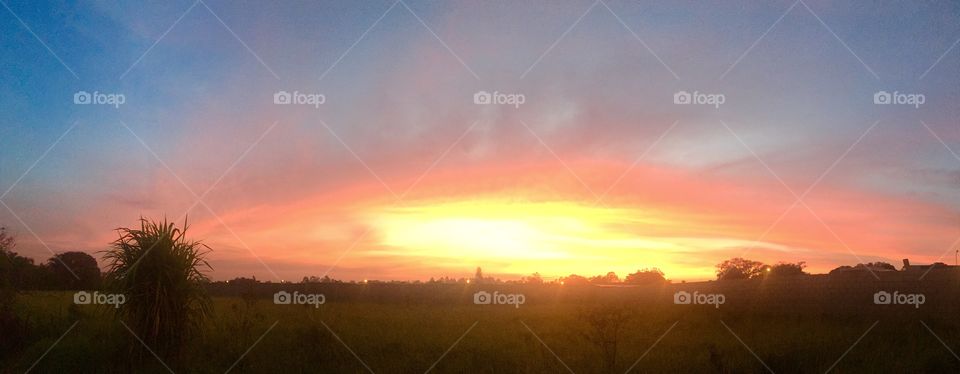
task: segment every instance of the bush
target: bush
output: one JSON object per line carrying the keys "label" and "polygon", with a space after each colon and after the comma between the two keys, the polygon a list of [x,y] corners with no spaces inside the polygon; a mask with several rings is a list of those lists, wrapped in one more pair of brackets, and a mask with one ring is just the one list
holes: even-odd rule
{"label": "bush", "polygon": [[[109,262],[107,279],[110,290],[125,295],[126,301],[117,311],[119,317],[143,342],[164,359],[174,363],[180,359],[181,349],[189,336],[199,330],[204,318],[210,314],[210,300],[202,286],[208,279],[201,269],[210,267],[204,258],[206,251],[200,251],[207,246],[199,242],[186,240],[187,225],[181,230],[165,220],[160,224],[141,218],[141,229],[118,228],[120,237],[112,243],[112,248],[106,252],[105,259]],[[141,344],[133,343],[138,359],[145,357]]]}

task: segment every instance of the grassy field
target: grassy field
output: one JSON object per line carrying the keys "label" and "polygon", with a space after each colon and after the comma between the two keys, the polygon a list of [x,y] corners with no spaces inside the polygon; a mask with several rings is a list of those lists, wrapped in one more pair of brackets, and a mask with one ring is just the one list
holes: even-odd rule
{"label": "grassy field", "polygon": [[[216,296],[213,300],[214,314],[204,325],[202,334],[191,339],[182,362],[169,368],[175,372],[322,373],[422,373],[426,371],[448,373],[622,373],[631,368],[635,372],[769,372],[784,373],[833,372],[960,372],[960,361],[947,349],[960,350],[960,327],[954,314],[931,303],[924,308],[879,308],[856,300],[841,308],[810,307],[811,302],[798,299],[796,307],[769,308],[755,295],[738,303],[734,294],[723,306],[674,305],[670,300],[675,290],[694,285],[613,289],[590,287],[569,290],[556,286],[516,286],[503,292],[524,292],[528,301],[519,307],[503,305],[474,305],[471,300],[477,288],[458,285],[393,285],[373,286],[343,285],[318,288],[329,298],[322,306],[274,304],[270,287],[242,296]],[[74,305],[71,292],[26,292],[18,295],[14,307],[23,325],[21,350],[4,353],[0,365],[4,372],[131,372],[130,347],[140,344],[106,306]],[[151,356],[146,367],[137,366],[136,372],[170,372]],[[766,298],[770,303],[780,304],[784,301]],[[758,284],[754,289],[775,289]]]}

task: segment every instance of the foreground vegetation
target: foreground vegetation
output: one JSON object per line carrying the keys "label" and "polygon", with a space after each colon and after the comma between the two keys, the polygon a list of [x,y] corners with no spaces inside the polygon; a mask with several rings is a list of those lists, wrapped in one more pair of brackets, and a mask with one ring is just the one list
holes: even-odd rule
{"label": "foreground vegetation", "polygon": [[[960,363],[936,337],[940,338],[956,352],[960,344],[960,325],[947,314],[905,310],[892,313],[820,313],[803,310],[782,312],[705,306],[675,305],[633,295],[631,290],[602,290],[603,298],[561,298],[521,306],[477,305],[467,302],[378,302],[360,299],[342,303],[330,301],[320,306],[274,304],[272,298],[255,295],[213,298],[213,314],[200,335],[185,343],[185,358],[169,369],[176,372],[290,372],[385,373],[432,372],[523,373],[568,372],[566,366],[575,373],[624,372],[636,362],[634,372],[766,372],[765,364],[776,373],[823,372],[831,368],[836,372],[958,372]],[[7,372],[22,372],[33,367],[33,372],[127,372],[135,368],[127,356],[131,345],[140,344],[109,310],[101,306],[72,304],[72,292],[29,292],[19,295],[15,313],[26,323],[23,347],[18,354],[3,354],[0,364]],[[155,359],[136,365],[136,372],[169,372]],[[473,290],[451,285],[440,285],[446,294],[465,294],[459,301],[469,300]],[[555,287],[542,286],[540,291],[528,289],[528,293],[556,294]],[[584,294],[598,292],[590,287]]]}

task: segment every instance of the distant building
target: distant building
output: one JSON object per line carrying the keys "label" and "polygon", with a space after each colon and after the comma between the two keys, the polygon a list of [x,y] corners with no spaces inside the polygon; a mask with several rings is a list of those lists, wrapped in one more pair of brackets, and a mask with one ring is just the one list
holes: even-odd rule
{"label": "distant building", "polygon": [[903,259],[903,266],[902,271],[920,271],[925,272],[934,269],[940,270],[941,269],[956,269],[960,268],[960,267],[946,264],[941,262],[937,262],[929,265],[914,265],[910,263],[909,259]]}

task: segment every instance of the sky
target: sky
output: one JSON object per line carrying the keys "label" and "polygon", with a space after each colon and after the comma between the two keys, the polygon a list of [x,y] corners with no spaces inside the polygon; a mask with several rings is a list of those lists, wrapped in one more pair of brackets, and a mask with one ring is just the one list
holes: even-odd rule
{"label": "sky", "polygon": [[[713,279],[715,263],[736,256],[772,263],[805,261],[811,273],[871,261],[952,262],[960,233],[960,22],[960,5],[949,2],[724,1],[713,4],[689,1],[344,1],[280,2],[192,0],[151,4],[4,0],[0,21],[0,223],[18,237],[17,251],[42,263],[54,253],[78,250],[100,257],[120,228],[137,226],[139,217],[189,222],[189,236],[208,244],[213,280],[247,276],[276,281],[326,275],[341,279],[420,279],[471,276],[478,265],[489,275],[511,280],[537,271],[547,279],[572,274],[591,275],[658,267],[672,280]],[[282,92],[295,94],[292,105],[274,101]],[[84,92],[97,102],[84,105]],[[696,102],[683,104],[684,91]]]}

